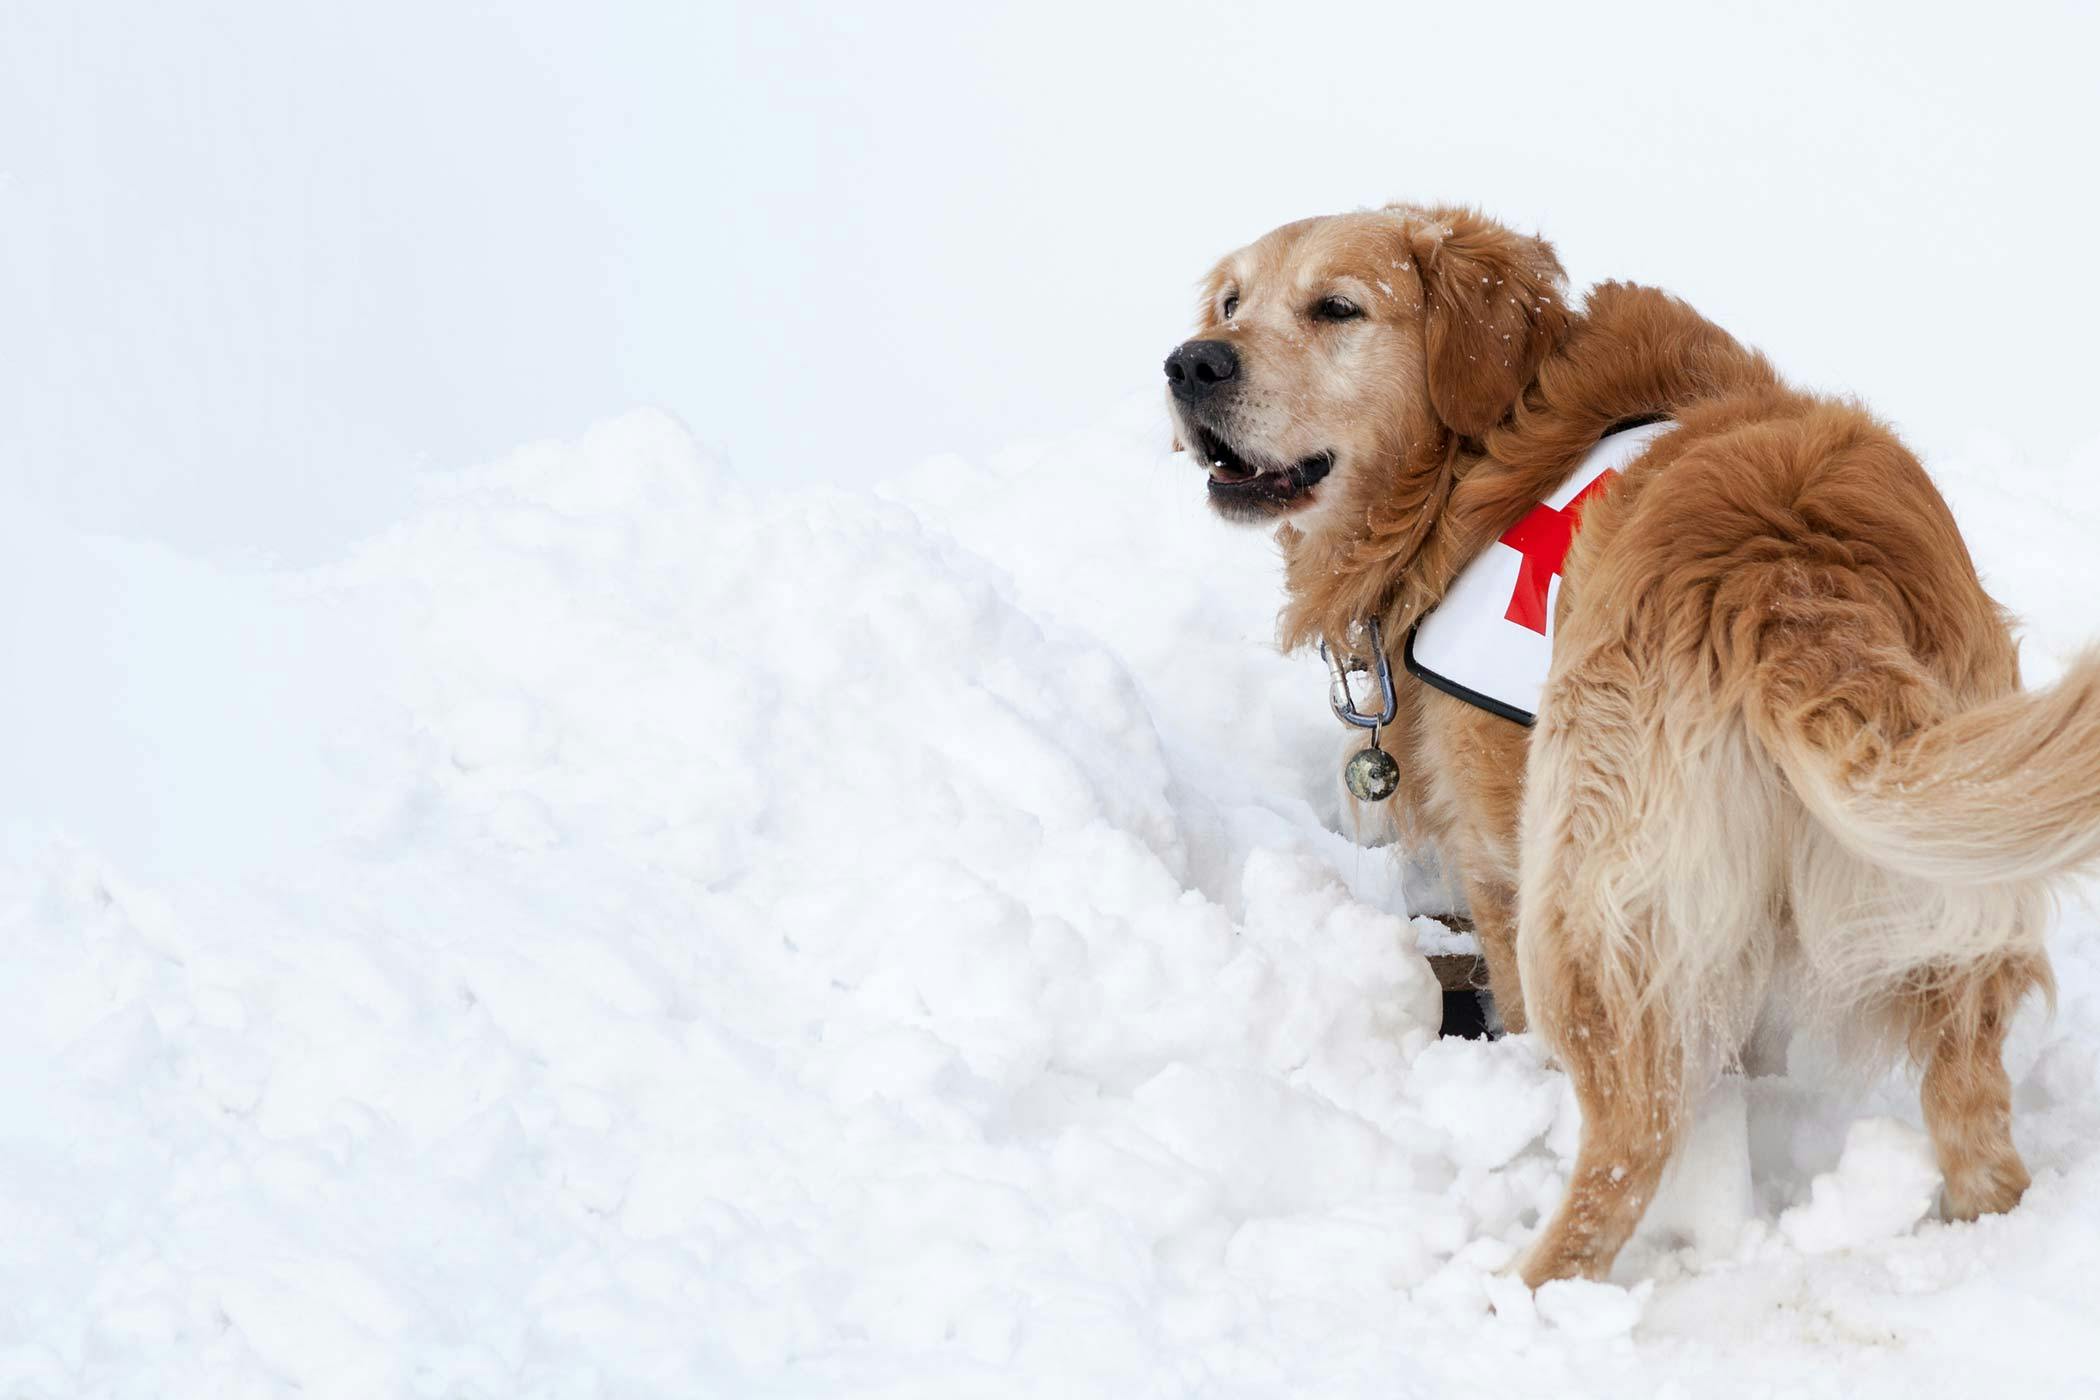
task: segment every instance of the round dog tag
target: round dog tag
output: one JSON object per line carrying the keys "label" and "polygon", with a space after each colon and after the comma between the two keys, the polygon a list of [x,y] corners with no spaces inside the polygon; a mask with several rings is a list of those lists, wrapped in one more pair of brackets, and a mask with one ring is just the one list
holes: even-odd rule
{"label": "round dog tag", "polygon": [[1370,746],[1352,756],[1346,763],[1343,776],[1349,790],[1358,800],[1368,802],[1383,801],[1397,790],[1400,774],[1398,763],[1377,745],[1375,736]]}

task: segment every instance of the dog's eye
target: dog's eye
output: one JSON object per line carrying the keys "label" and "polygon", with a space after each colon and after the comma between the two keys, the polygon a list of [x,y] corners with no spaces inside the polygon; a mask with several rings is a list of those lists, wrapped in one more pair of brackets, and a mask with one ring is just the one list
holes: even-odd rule
{"label": "dog's eye", "polygon": [[1316,320],[1343,321],[1360,318],[1364,313],[1355,303],[1342,296],[1328,296],[1315,303],[1311,313]]}
{"label": "dog's eye", "polygon": [[1224,298],[1221,309],[1223,318],[1228,320],[1233,317],[1239,304],[1239,297],[1235,294],[1229,294]]}

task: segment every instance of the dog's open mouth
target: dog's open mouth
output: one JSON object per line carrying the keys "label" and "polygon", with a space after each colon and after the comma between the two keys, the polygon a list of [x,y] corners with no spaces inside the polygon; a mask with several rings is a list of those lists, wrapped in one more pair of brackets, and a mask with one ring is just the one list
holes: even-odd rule
{"label": "dog's open mouth", "polygon": [[1256,466],[1243,459],[1224,438],[1200,425],[1191,425],[1191,449],[1209,469],[1208,489],[1213,502],[1224,509],[1261,513],[1296,504],[1330,473],[1334,464],[1333,452],[1320,452],[1283,467]]}

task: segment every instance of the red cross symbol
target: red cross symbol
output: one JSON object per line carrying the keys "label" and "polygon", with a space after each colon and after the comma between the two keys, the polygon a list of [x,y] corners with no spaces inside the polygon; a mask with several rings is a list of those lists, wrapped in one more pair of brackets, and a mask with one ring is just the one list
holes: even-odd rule
{"label": "red cross symbol", "polygon": [[1543,504],[1536,506],[1499,538],[1500,542],[1517,550],[1524,556],[1505,619],[1543,635],[1547,633],[1547,602],[1551,577],[1560,574],[1585,502],[1617,475],[1608,469],[1577,494],[1565,508],[1558,510]]}

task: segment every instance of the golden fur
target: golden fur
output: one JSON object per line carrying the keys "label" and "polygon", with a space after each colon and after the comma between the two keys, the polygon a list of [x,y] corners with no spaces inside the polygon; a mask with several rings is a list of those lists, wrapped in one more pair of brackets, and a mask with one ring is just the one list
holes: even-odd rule
{"label": "golden fur", "polygon": [[[1206,284],[1199,337],[1226,340],[1238,353],[1238,380],[1202,403],[1170,400],[1179,441],[1224,441],[1256,467],[1326,454],[1332,473],[1271,509],[1288,562],[1281,641],[1345,645],[1352,623],[1376,616],[1392,649],[1475,555],[1564,479],[1573,462],[1617,422],[1663,414],[1677,424],[1586,509],[1557,601],[1554,659],[1538,725],[1530,732],[1406,678],[1389,743],[1405,773],[1390,816],[1405,838],[1434,844],[1461,873],[1506,1025],[1537,1030],[1569,1071],[1584,1112],[1583,1140],[1566,1199],[1522,1263],[1526,1282],[1604,1274],[1643,1211],[1702,1082],[1739,1055],[1779,970],[1797,1007],[1913,1057],[1953,1219],[2011,1208],[2029,1180],[2010,1138],[2010,1088],[1999,1054],[2012,1014],[2028,993],[2052,985],[2041,943],[2051,880],[2100,856],[2100,660],[2082,657],[2050,691],[2022,692],[2007,620],[1982,588],[1948,508],[1903,443],[1860,407],[1789,388],[1763,359],[1662,291],[1609,282],[1572,307],[1553,250],[1464,209],[1399,207],[1288,225],[1222,262]],[[1359,313],[1339,321],[1307,310],[1338,294]]]}

